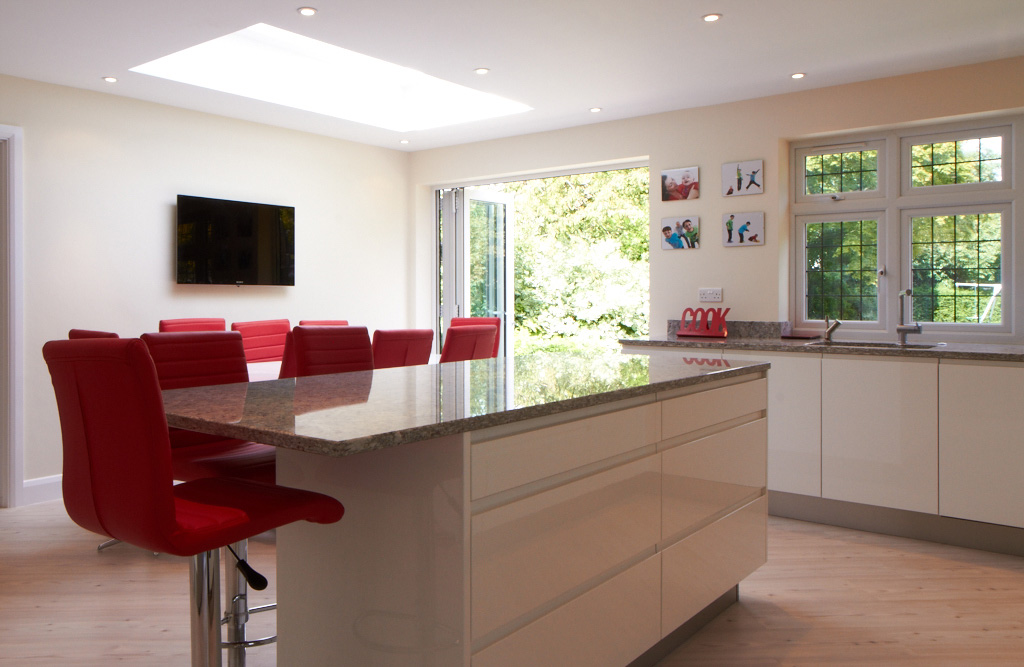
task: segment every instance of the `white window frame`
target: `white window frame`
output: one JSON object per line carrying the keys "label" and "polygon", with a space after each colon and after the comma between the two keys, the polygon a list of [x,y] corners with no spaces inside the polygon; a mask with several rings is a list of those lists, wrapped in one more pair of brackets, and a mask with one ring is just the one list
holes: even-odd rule
{"label": "white window frame", "polygon": [[[1024,251],[1024,234],[1013,234],[1018,200],[1024,192],[1024,184],[1016,184],[1014,163],[1024,159],[1024,143],[1013,139],[1024,127],[1024,115],[999,118],[984,118],[925,126],[920,125],[792,142],[790,147],[791,187],[790,317],[797,333],[821,333],[823,321],[806,319],[806,265],[804,225],[809,222],[856,219],[882,209],[886,214],[879,219],[879,309],[878,322],[848,322],[839,331],[837,339],[895,340],[898,320],[898,293],[910,286],[911,264],[910,218],[929,210],[932,215],[961,211],[999,210],[1003,214],[1002,317],[1001,324],[922,323],[922,334],[911,337],[926,342],[969,342],[995,344],[1024,344],[1024,308],[1015,308],[1014,294],[1024,287],[1024,262],[1013,263],[1013,258]],[[1002,181],[910,189],[910,148],[912,144],[996,135],[1003,137]],[[835,199],[829,195],[804,195],[804,156],[875,147],[879,144],[879,190],[871,193],[844,193]]]}
{"label": "white window frame", "polygon": [[[901,183],[902,196],[927,197],[938,195],[961,194],[991,190],[1004,190],[1009,188],[1013,182],[1012,175],[1012,127],[1007,125],[989,127],[979,126],[968,129],[952,130],[934,133],[905,136],[901,137],[900,161]],[[912,183],[912,169],[911,150],[914,145],[926,144],[993,136],[1002,136],[1002,180],[989,182],[950,184],[913,188]]]}
{"label": "white window frame", "polygon": [[[806,244],[806,228],[807,224],[873,219],[877,220],[878,230],[878,241],[877,256],[880,261],[875,273],[881,270],[881,260],[884,256],[888,244],[885,231],[888,226],[885,211],[880,209],[834,213],[827,213],[795,216],[796,271],[805,278],[807,261]],[[886,327],[886,312],[884,295],[883,276],[879,275],[877,320],[863,320],[845,323],[847,329],[854,328],[860,331],[883,333]],[[806,306],[806,281],[801,277],[799,290],[795,295],[795,314],[794,321],[798,329],[808,327],[818,330],[825,325],[822,319],[809,319]]]}
{"label": "white window frame", "polygon": [[[794,152],[795,176],[794,180],[796,184],[794,201],[799,202],[809,202],[875,199],[887,197],[888,175],[885,154],[886,143],[884,139],[875,138],[860,140],[797,148]],[[805,173],[805,158],[812,156],[866,150],[876,150],[878,157],[878,186],[877,190],[845,192],[841,193],[806,194]]]}
{"label": "white window frame", "polygon": [[960,334],[972,330],[979,333],[1008,333],[1012,331],[1011,320],[1007,311],[1012,312],[1014,289],[1013,280],[1007,278],[1013,276],[1012,230],[1011,217],[1012,213],[1010,204],[984,204],[957,206],[935,206],[924,208],[904,209],[902,213],[901,232],[906,247],[901,249],[901,254],[908,259],[901,268],[902,285],[912,285],[912,276],[911,245],[912,241],[911,226],[912,218],[948,215],[959,215],[997,212],[1001,214],[1002,226],[1001,230],[1002,252],[1000,260],[1001,268],[1002,322],[998,324],[986,323],[960,323],[920,322],[923,332],[946,334]]}

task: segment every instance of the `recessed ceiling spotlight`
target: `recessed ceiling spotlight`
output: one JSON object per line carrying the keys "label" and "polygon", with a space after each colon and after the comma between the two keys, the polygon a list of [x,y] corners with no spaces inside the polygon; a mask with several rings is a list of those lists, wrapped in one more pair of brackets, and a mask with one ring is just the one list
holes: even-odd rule
{"label": "recessed ceiling spotlight", "polygon": [[102,78],[102,80],[108,83],[115,83],[119,80],[115,77],[111,76],[106,76]]}
{"label": "recessed ceiling spotlight", "polygon": [[598,113],[602,111],[602,108],[598,107],[594,107],[590,108],[590,110],[591,113]]}
{"label": "recessed ceiling spotlight", "polygon": [[801,79],[805,77],[805,73],[799,72],[791,75],[791,78],[796,79]]}
{"label": "recessed ceiling spotlight", "polygon": [[411,142],[407,139],[404,139],[399,142],[404,145],[406,144],[409,144]]}
{"label": "recessed ceiling spotlight", "polygon": [[481,67],[482,68],[477,68],[473,70],[476,74],[481,75],[485,75],[489,73],[489,68]]}
{"label": "recessed ceiling spotlight", "polygon": [[312,7],[301,7],[297,10],[302,16],[309,17],[314,16],[318,10]]}
{"label": "recessed ceiling spotlight", "polygon": [[717,21],[722,18],[722,15],[717,13],[706,14],[702,17],[705,22],[713,22]]}

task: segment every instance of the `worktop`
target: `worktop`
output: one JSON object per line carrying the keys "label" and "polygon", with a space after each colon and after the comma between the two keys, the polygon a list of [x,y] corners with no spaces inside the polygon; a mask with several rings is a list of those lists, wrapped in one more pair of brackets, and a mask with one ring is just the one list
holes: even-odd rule
{"label": "worktop", "polygon": [[683,337],[672,334],[653,335],[643,339],[620,339],[620,344],[629,347],[658,348],[688,348],[706,350],[736,350],[795,353],[800,354],[839,354],[886,357],[956,359],[1004,362],[1024,362],[1024,346],[974,343],[941,343],[929,348],[913,347],[918,342],[911,340],[908,347],[856,347],[844,345],[843,337],[839,334],[831,345],[810,343],[817,343],[819,339],[793,338],[732,337],[720,338],[698,337]]}
{"label": "worktop", "polygon": [[652,651],[661,652],[737,599],[739,582],[766,561],[767,363],[743,360],[710,364],[672,350],[639,354],[535,355],[164,392],[169,424],[277,444],[277,482],[332,495],[346,506],[345,518],[333,525],[293,524],[277,529],[278,660],[281,664],[498,667],[584,665],[621,667]]}

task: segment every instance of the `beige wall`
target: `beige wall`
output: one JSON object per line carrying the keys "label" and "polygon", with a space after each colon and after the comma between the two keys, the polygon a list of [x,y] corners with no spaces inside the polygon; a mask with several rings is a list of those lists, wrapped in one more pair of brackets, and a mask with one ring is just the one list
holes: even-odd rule
{"label": "beige wall", "polygon": [[[695,202],[663,203],[652,186],[651,319],[656,332],[695,300],[697,287],[724,287],[731,320],[788,319],[788,141],[803,137],[1024,108],[1024,57],[971,66],[409,154],[101,94],[0,76],[0,124],[24,128],[25,479],[60,474],[60,438],[52,391],[39,351],[44,341],[61,337],[72,327],[108,329],[129,336],[152,330],[162,317],[223,316],[229,321],[261,318],[342,317],[374,327],[429,326],[434,304],[436,247],[432,186],[647,158],[655,187],[662,169],[700,166],[703,197]],[[297,213],[297,285],[293,288],[176,286],[173,277],[173,204],[178,193],[296,205]],[[713,238],[724,212],[764,210],[767,230],[764,247],[725,249]],[[719,193],[722,162],[761,158],[765,161],[766,190],[763,195],[724,200]],[[706,241],[699,252],[674,253],[660,250],[660,219],[685,214],[700,215]]]}
{"label": "beige wall", "polygon": [[[428,227],[430,186],[500,178],[509,175],[647,156],[651,171],[651,330],[661,333],[668,319],[678,319],[684,307],[697,304],[697,287],[722,287],[733,320],[788,320],[789,168],[789,142],[799,138],[1009,110],[1024,108],[1024,57],[899,77],[593,125],[540,134],[414,153],[412,177],[416,185],[418,232]],[[762,247],[724,248],[719,240],[723,212],[764,211],[767,243]],[[721,163],[763,158],[765,166],[765,194],[724,199],[721,195]],[[703,244],[698,252],[662,251],[660,245],[661,218],[683,215],[700,215]],[[660,202],[660,171],[699,165],[702,197],[694,202]]]}
{"label": "beige wall", "polygon": [[[412,320],[411,305],[417,298],[407,267],[414,256],[407,185],[409,154],[101,94],[0,76],[0,124],[24,128],[24,376],[25,417],[24,478],[29,480],[61,473],[60,435],[52,389],[39,349],[46,340],[65,337],[71,327],[105,329],[128,337],[155,330],[161,317],[222,316],[228,321],[270,318],[345,318],[372,328],[430,325]],[[174,277],[174,203],[178,193],[296,206],[296,287],[177,286]]]}

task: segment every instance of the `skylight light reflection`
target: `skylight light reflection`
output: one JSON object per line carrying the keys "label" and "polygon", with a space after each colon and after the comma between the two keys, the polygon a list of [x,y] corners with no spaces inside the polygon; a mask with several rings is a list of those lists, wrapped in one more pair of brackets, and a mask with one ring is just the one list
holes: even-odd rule
{"label": "skylight light reflection", "polygon": [[530,110],[526,105],[439,79],[415,70],[383,61],[264,24],[257,24],[242,30],[132,68],[136,72],[401,132],[429,129],[518,113]]}

